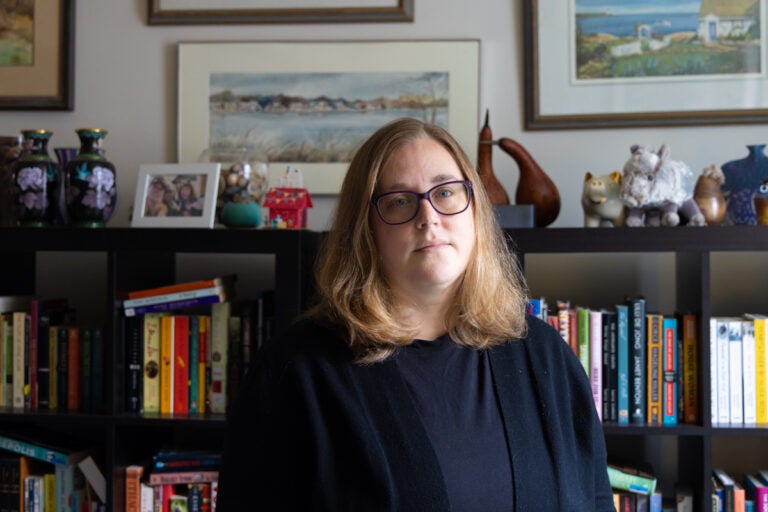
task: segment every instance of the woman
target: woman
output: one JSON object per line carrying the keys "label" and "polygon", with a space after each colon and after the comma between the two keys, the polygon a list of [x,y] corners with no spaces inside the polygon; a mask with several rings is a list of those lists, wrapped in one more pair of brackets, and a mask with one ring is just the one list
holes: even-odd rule
{"label": "woman", "polygon": [[218,499],[218,510],[437,511],[567,510],[592,512],[614,510],[606,472],[604,440],[585,373],[564,341],[547,324],[526,315],[526,288],[492,215],[490,203],[468,158],[448,132],[413,119],[400,119],[380,129],[356,152],[343,184],[333,226],[319,255],[316,275],[320,300],[301,322],[260,352],[230,414]]}

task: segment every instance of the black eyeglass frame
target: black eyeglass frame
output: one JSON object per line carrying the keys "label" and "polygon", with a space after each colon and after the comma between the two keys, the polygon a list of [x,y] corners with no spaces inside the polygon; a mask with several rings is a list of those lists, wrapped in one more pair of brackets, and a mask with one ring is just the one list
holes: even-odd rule
{"label": "black eyeglass frame", "polygon": [[[371,202],[379,217],[385,224],[392,225],[399,225],[407,223],[414,219],[419,213],[421,206],[421,200],[425,199],[438,214],[446,216],[456,215],[462,213],[468,209],[473,199],[473,183],[469,180],[454,180],[438,184],[426,191],[422,193],[415,192],[410,190],[396,190],[373,196]],[[413,216],[404,221],[392,223],[386,220],[379,209],[379,202],[381,198],[394,194],[402,194],[404,193],[411,194],[417,198],[417,206],[414,212]],[[435,189],[457,183],[462,183],[467,189],[467,205],[459,211],[451,213],[445,213],[440,211],[432,202],[430,195]]]}

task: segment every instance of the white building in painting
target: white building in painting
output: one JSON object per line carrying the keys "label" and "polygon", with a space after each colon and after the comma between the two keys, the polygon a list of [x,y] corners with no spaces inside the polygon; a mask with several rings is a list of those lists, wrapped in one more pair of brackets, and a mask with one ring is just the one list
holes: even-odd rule
{"label": "white building in painting", "polygon": [[644,48],[648,50],[653,51],[666,47],[670,44],[670,40],[669,36],[664,36],[654,35],[651,26],[646,24],[638,24],[635,28],[635,40],[631,42],[611,47],[610,52],[615,57],[621,57],[630,55],[643,53]]}
{"label": "white building in painting", "polygon": [[702,0],[699,17],[698,36],[702,41],[716,41],[721,38],[745,35],[752,26],[759,22],[759,0]]}

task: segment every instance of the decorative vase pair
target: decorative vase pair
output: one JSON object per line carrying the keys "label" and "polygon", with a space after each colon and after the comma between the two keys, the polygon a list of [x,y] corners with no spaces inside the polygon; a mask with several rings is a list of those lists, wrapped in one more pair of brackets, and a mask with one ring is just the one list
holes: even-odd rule
{"label": "decorative vase pair", "polygon": [[100,129],[76,129],[81,145],[76,155],[73,148],[55,148],[60,166],[49,158],[47,147],[53,132],[46,130],[25,130],[21,132],[29,150],[12,165],[12,194],[15,207],[15,219],[17,224],[23,226],[42,226],[54,224],[72,224],[85,227],[103,227],[114,212],[117,197],[114,165],[104,157],[101,145],[107,131]]}

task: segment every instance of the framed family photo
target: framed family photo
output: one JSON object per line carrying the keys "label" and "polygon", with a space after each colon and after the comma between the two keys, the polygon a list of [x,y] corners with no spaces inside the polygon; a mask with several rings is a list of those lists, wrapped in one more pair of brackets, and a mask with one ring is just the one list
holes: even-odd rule
{"label": "framed family photo", "polygon": [[11,2],[0,2],[0,110],[72,110],[74,106],[73,70],[74,66],[74,0],[15,0]]}
{"label": "framed family photo", "polygon": [[472,159],[476,160],[478,124],[479,40],[455,41],[280,42],[208,43],[180,43],[179,51],[178,162],[197,162],[208,148],[246,148],[266,156],[270,184],[277,185],[288,167],[301,171],[305,187],[313,194],[337,194],[349,163],[358,146],[378,128],[399,117],[414,117],[443,126],[456,137]]}
{"label": "framed family photo", "polygon": [[216,202],[218,191],[220,164],[145,164],[140,166],[133,208],[132,227],[203,227],[212,228],[214,225]]}
{"label": "framed family photo", "polygon": [[768,122],[767,26],[765,0],[566,0],[564,6],[562,0],[524,0],[525,50],[525,123],[527,129],[548,129],[762,123]]}
{"label": "framed family photo", "polygon": [[413,21],[413,0],[228,0],[224,2],[217,0],[149,0],[148,20],[150,24],[282,23],[323,23],[346,22],[406,22]]}

